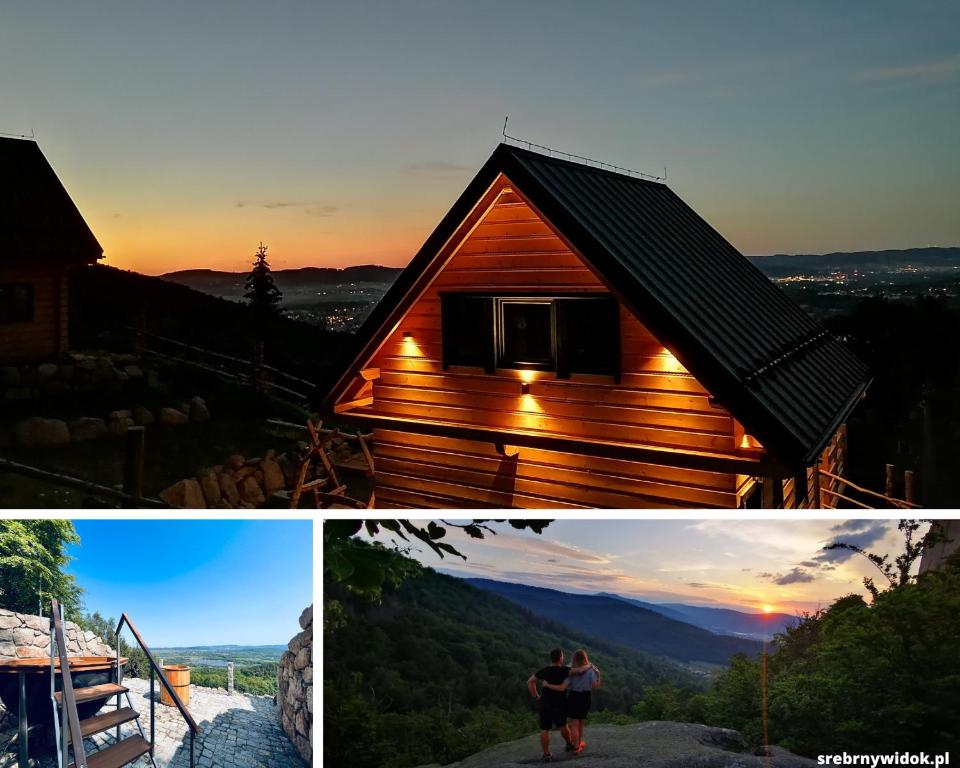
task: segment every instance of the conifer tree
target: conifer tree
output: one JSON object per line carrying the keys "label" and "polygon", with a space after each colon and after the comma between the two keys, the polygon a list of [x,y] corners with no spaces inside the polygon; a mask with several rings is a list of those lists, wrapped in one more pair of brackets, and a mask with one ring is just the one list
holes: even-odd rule
{"label": "conifer tree", "polygon": [[279,307],[282,297],[282,293],[275,284],[267,258],[267,247],[261,242],[255,255],[255,260],[251,271],[246,278],[244,298],[247,299],[254,311],[257,323],[260,324],[265,320],[279,315]]}

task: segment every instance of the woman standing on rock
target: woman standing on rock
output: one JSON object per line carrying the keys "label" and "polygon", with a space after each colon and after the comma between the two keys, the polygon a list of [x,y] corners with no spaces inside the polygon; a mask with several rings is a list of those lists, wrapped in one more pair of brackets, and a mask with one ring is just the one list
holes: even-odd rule
{"label": "woman standing on rock", "polygon": [[600,687],[600,670],[589,661],[586,651],[580,648],[573,654],[571,673],[559,686],[544,682],[544,687],[557,691],[569,690],[566,705],[566,713],[569,723],[571,743],[575,745],[574,753],[579,754],[586,745],[583,738],[585,724],[591,705],[591,691]]}

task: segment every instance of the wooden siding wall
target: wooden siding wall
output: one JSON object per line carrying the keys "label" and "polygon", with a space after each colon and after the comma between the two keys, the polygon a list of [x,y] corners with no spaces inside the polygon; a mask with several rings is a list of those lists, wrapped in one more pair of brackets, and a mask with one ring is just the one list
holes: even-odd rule
{"label": "wooden siding wall", "polygon": [[33,306],[34,314],[33,321],[0,325],[0,359],[36,358],[54,355],[66,350],[68,346],[68,280],[61,265],[37,266],[18,268],[5,267],[0,270],[0,283],[28,283],[33,285]]}
{"label": "wooden siding wall", "polygon": [[[842,425],[834,434],[830,442],[821,454],[818,468],[842,477],[845,473],[847,453],[846,425]],[[791,479],[784,482],[784,509],[798,508],[802,509],[815,508],[813,477],[813,467],[807,469],[808,494],[806,499],[798,505],[794,495],[794,481]],[[829,478],[821,474],[819,480],[821,489],[826,489],[845,494],[845,484],[840,481]],[[821,491],[821,506],[836,507],[839,500],[831,494]]]}
{"label": "wooden siding wall", "polygon": [[[621,382],[615,385],[612,377],[579,375],[559,381],[553,373],[536,373],[527,396],[520,393],[520,372],[502,369],[491,375],[474,368],[442,369],[440,291],[559,293],[607,291],[606,287],[516,194],[505,191],[389,337],[369,365],[380,370],[380,377],[365,392],[374,398],[355,412],[492,428],[692,450],[732,453],[735,447],[733,419],[727,411],[712,404],[708,393],[629,311],[621,307]],[[378,505],[449,506],[736,506],[735,475],[682,470],[522,449],[518,460],[510,461],[495,453],[492,445],[429,438],[387,430],[376,430]]]}

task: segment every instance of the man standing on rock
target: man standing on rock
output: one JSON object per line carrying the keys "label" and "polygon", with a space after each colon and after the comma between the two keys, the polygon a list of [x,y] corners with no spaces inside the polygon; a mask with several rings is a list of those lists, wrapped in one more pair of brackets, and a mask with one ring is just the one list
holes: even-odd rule
{"label": "man standing on rock", "polygon": [[543,762],[549,762],[553,759],[550,750],[550,732],[555,727],[559,727],[566,744],[566,751],[574,751],[576,747],[572,742],[566,714],[566,692],[544,688],[538,693],[538,681],[560,686],[570,674],[570,667],[563,664],[564,656],[562,649],[556,648],[550,652],[550,664],[531,675],[527,682],[528,689],[533,697],[539,700],[540,741],[543,753]]}

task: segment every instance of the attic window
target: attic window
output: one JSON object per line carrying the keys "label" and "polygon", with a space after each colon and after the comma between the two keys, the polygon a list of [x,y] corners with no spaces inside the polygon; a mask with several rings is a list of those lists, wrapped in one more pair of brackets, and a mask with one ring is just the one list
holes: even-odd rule
{"label": "attic window", "polygon": [[496,298],[495,302],[497,323],[497,363],[498,367],[545,370],[556,370],[556,340],[555,299],[528,299]]}
{"label": "attic window", "polygon": [[21,322],[29,322],[33,320],[33,286],[29,284],[0,284],[0,324],[9,324]]}
{"label": "attic window", "polygon": [[445,293],[441,295],[443,355],[444,369],[452,365],[481,367],[490,374],[497,368],[555,371],[560,379],[576,373],[619,376],[619,312],[616,300],[607,295],[545,296],[506,296]]}

